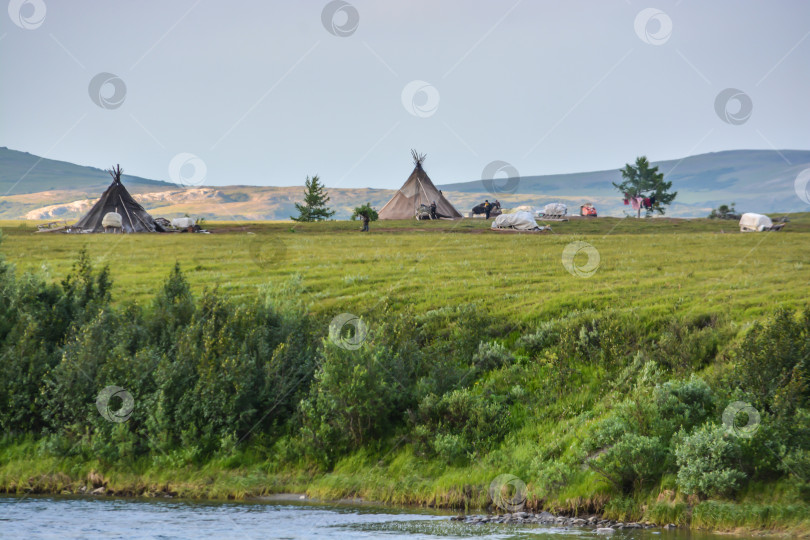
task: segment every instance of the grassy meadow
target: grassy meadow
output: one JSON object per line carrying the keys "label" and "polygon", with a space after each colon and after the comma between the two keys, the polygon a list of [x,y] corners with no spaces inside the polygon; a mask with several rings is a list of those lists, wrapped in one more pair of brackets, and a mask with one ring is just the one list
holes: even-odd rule
{"label": "grassy meadow", "polygon": [[[0,490],[12,493],[80,493],[99,487],[120,495],[238,498],[297,491],[322,499],[355,497],[391,503],[470,509],[487,507],[491,479],[508,472],[526,481],[526,507],[576,514],[598,512],[616,520],[640,520],[727,531],[760,531],[810,536],[807,415],[806,359],[810,273],[810,213],[793,214],[782,232],[740,234],[736,222],[701,219],[578,219],[553,223],[550,234],[493,232],[483,220],[372,223],[370,234],[360,234],[358,222],[206,224],[212,234],[97,235],[38,234],[34,223],[3,221],[0,251],[19,276],[31,271],[45,283],[61,283],[71,272],[83,248],[94,268],[110,267],[110,300],[100,293],[82,305],[44,299],[83,322],[40,353],[48,369],[27,365],[13,368],[30,375],[29,387],[3,391],[36,397],[30,411],[48,410],[41,420],[0,418],[7,433],[0,442]],[[132,391],[138,404],[130,421],[114,424],[100,420],[91,402],[100,387],[114,382]],[[327,321],[344,311],[368,320],[370,336],[356,354],[327,343]],[[720,415],[735,399],[750,402],[762,413],[762,427],[753,439],[726,440]],[[566,270],[563,253],[572,242],[587,242],[599,256],[590,278]],[[230,399],[248,403],[253,379],[285,381],[296,366],[305,364],[304,385],[257,388],[268,399],[234,411]],[[696,472],[688,456],[704,454],[706,441],[720,441],[728,451]],[[8,340],[8,359],[33,348],[38,329],[20,324],[20,346]],[[183,280],[168,277],[177,262],[199,308],[182,302]],[[215,288],[227,304],[256,306],[229,312],[203,291]],[[254,321],[265,321],[281,336],[256,337]],[[304,306],[294,317],[276,306],[288,303]],[[581,270],[589,261],[582,251],[572,261]],[[20,298],[35,298],[22,283]],[[274,300],[256,300],[269,289]],[[149,327],[158,314],[163,327]]]}
{"label": "grassy meadow", "polygon": [[[54,280],[66,276],[81,247],[86,247],[94,263],[109,266],[115,286],[113,300],[144,302],[179,261],[194,291],[215,287],[233,299],[253,295],[257,286],[300,274],[313,310],[323,313],[372,310],[384,298],[424,310],[454,304],[481,301],[495,314],[518,320],[537,320],[579,309],[635,309],[659,313],[718,311],[730,313],[739,321],[769,311],[776,305],[796,306],[810,283],[810,214],[794,214],[784,231],[773,234],[740,234],[735,221],[663,219],[642,220],[614,218],[578,219],[567,222],[549,222],[554,232],[541,234],[491,232],[484,220],[425,222],[401,221],[373,223],[370,235],[360,234],[357,222],[298,224],[286,222],[208,223],[213,234],[129,235],[87,235],[33,234],[34,222],[0,221],[4,237],[2,250],[19,271],[35,270]],[[572,241],[587,241],[599,252],[599,270],[586,279],[568,273],[561,261],[563,250]],[[585,264],[587,256],[582,252],[574,263]]]}

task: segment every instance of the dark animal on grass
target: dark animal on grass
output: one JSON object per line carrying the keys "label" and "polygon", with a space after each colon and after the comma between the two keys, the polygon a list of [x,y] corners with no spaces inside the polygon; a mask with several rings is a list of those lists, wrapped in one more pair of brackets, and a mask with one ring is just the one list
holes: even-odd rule
{"label": "dark animal on grass", "polygon": [[[501,206],[500,202],[496,201],[495,203],[491,203],[490,215],[497,215],[501,213]],[[486,212],[484,203],[482,203],[472,208],[472,215],[481,214],[485,214]]]}

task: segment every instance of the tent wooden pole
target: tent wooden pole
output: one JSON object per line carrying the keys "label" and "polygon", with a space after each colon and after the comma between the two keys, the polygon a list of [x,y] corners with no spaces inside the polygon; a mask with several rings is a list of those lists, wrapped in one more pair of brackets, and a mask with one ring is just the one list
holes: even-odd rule
{"label": "tent wooden pole", "polygon": [[123,207],[130,222],[130,225],[134,233],[134,225],[132,221],[131,217],[119,193],[119,199]]}
{"label": "tent wooden pole", "polygon": [[[148,230],[149,230],[149,227],[137,213],[136,216],[136,217],[144,227]],[[119,199],[121,199],[120,195],[119,194]],[[131,217],[130,220],[131,222]]]}

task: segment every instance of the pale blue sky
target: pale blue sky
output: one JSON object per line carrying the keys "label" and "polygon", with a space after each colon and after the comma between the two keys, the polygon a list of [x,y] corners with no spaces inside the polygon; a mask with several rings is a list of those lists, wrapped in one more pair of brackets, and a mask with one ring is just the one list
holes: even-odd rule
{"label": "pale blue sky", "polygon": [[[206,166],[205,184],[302,185],[305,175],[320,174],[328,186],[396,188],[410,173],[410,147],[428,154],[427,169],[437,184],[474,180],[493,159],[511,163],[523,176],[616,168],[644,153],[654,160],[727,149],[751,148],[810,149],[810,1],[570,1],[354,0],[334,17],[338,27],[353,24],[352,8],[360,18],[355,30],[342,38],[328,32],[321,19],[326,2],[187,0],[159,1],[11,0],[8,16],[0,16],[0,66],[2,70],[0,145],[45,156],[103,168],[119,162],[128,173],[168,181],[170,160],[179,153],[196,154]],[[715,97],[728,87],[749,95],[753,108],[749,118],[738,125],[722,121],[715,110]],[[106,109],[95,104],[87,91],[91,80],[100,72],[114,73],[127,87],[119,107]],[[660,10],[649,22],[638,35],[635,20],[647,7]],[[402,101],[405,87],[426,90]],[[110,85],[102,87],[102,97],[112,97]],[[739,103],[731,102],[728,111],[733,116]]]}

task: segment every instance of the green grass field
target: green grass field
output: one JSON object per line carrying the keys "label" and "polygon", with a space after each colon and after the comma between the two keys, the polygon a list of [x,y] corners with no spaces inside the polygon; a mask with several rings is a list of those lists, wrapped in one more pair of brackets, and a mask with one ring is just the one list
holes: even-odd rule
{"label": "green grass field", "polygon": [[[485,300],[492,313],[522,320],[535,320],[585,308],[635,309],[653,312],[729,312],[737,321],[756,316],[778,305],[794,306],[810,283],[810,214],[794,214],[783,232],[740,234],[734,221],[661,219],[644,220],[609,218],[550,223],[554,233],[492,233],[484,220],[373,223],[370,235],[361,234],[357,222],[295,224],[286,222],[208,223],[211,234],[97,235],[36,234],[35,223],[0,221],[4,238],[1,250],[19,271],[34,270],[58,280],[68,272],[80,248],[86,247],[95,265],[109,264],[115,285],[114,295],[117,302],[135,301],[141,303],[150,298],[176,262],[180,263],[195,291],[214,286],[233,298],[254,294],[257,286],[299,274],[315,312],[372,311],[383,299],[424,309]],[[564,247],[577,240],[589,243],[598,251],[599,269],[586,279],[569,273],[562,263]],[[587,263],[587,255],[581,252],[573,261],[578,267]]]}

